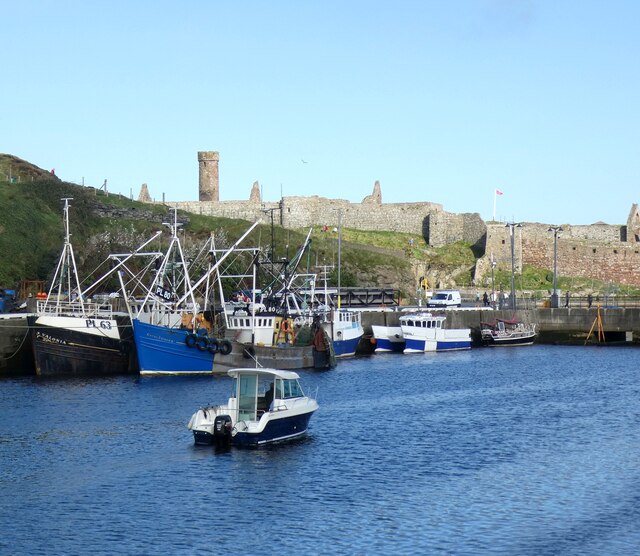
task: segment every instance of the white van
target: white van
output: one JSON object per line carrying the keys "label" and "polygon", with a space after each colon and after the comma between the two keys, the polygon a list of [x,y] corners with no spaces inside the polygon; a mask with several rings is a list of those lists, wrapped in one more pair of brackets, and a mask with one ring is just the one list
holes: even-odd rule
{"label": "white van", "polygon": [[427,302],[427,307],[439,308],[454,307],[461,307],[461,296],[459,290],[442,290],[440,291],[436,291]]}

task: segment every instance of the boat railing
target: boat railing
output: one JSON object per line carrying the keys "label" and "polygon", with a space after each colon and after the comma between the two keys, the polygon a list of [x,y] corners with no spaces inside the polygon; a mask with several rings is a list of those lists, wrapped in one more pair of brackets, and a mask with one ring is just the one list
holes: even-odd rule
{"label": "boat railing", "polygon": [[113,319],[113,307],[107,303],[101,303],[73,301],[63,300],[59,301],[48,299],[50,300],[37,300],[37,313],[45,315],[66,316],[97,317],[109,319]]}

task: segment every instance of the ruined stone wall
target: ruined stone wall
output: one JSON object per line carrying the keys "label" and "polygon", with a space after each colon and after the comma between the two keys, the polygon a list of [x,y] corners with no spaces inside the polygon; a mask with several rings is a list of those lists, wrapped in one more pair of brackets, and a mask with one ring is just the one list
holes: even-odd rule
{"label": "ruined stone wall", "polygon": [[456,214],[448,212],[440,211],[430,214],[427,220],[424,235],[428,244],[434,247],[439,247],[460,241],[465,241],[474,245],[484,244],[484,236],[486,233],[486,225],[478,213],[472,213]]}
{"label": "ruined stone wall", "polygon": [[284,197],[283,202],[282,224],[288,228],[298,228],[319,225],[337,226],[340,220],[343,227],[364,230],[392,231],[422,235],[423,222],[432,212],[442,211],[442,206],[434,203],[394,203],[380,204],[368,202],[364,203],[352,203],[345,200],[314,197]]}
{"label": "ruined stone wall", "polygon": [[[625,242],[615,239],[625,235],[625,226],[598,224],[585,231],[590,226],[575,226],[563,225],[557,241],[557,272],[559,276],[574,276],[640,286],[640,246],[634,242]],[[516,229],[514,247],[516,272],[520,272],[523,265],[528,265],[553,271],[554,247],[554,236],[548,225],[533,223],[524,223],[522,227]],[[491,272],[491,254],[498,269],[511,270],[511,246],[508,228],[500,224],[487,225],[487,239],[485,256],[476,264],[476,278],[479,280]]]}
{"label": "ruined stone wall", "polygon": [[[566,239],[570,239],[599,242],[616,242],[625,241],[624,234],[625,226],[615,225],[611,225],[600,223],[589,225],[562,225],[563,230],[562,234]],[[549,226],[542,226],[546,231]]]}
{"label": "ruined stone wall", "polygon": [[344,200],[313,197],[284,197],[282,202],[261,203],[254,201],[186,202],[171,202],[166,205],[198,214],[254,221],[260,217],[264,222],[270,222],[270,215],[263,210],[275,209],[274,221],[286,228],[295,229],[320,225],[335,227],[341,222],[342,226],[354,229],[380,231],[392,231],[422,235],[424,220],[431,214],[442,210],[442,206],[434,203],[400,203],[394,204],[354,203]]}
{"label": "ruined stone wall", "polygon": [[[278,208],[278,203],[263,203],[247,201],[226,201],[214,202],[182,201],[180,202],[166,202],[165,204],[170,207],[200,215],[213,216],[232,219],[240,219],[253,222],[260,218],[265,222],[269,216],[264,214],[261,210],[263,208]],[[277,218],[274,222],[278,223]]]}

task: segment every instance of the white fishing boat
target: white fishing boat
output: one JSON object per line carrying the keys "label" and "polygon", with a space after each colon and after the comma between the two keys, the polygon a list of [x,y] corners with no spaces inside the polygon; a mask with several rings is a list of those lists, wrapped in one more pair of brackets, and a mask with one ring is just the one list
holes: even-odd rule
{"label": "white fishing boat", "polygon": [[405,344],[403,353],[414,353],[458,350],[471,349],[471,329],[448,329],[444,327],[446,317],[442,315],[436,315],[426,312],[408,314],[400,317],[400,325]]}
{"label": "white fishing boat", "polygon": [[316,400],[305,395],[299,383],[299,375],[292,371],[263,368],[231,369],[228,373],[234,380],[231,396],[226,404],[206,407],[198,410],[191,417],[187,427],[193,432],[195,444],[225,446],[229,445],[256,446],[293,439],[305,435],[311,416],[319,407]]}
{"label": "white fishing boat", "polygon": [[[111,304],[91,301],[88,294],[100,283],[137,253],[128,254],[123,260],[84,290],[78,275],[69,226],[69,211],[71,198],[64,198],[64,244],[48,294],[37,301],[36,313],[27,317],[32,336],[32,344],[36,373],[42,376],[75,375],[96,375],[135,372],[137,367],[130,320],[126,313],[115,313]],[[153,240],[155,236],[139,247],[138,251]]]}

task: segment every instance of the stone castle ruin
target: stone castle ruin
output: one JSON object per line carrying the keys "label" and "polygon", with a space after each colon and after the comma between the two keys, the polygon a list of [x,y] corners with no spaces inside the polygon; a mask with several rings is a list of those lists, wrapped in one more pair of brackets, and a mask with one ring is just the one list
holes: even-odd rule
{"label": "stone castle ruin", "polygon": [[[495,262],[498,269],[511,269],[511,248],[510,229],[503,223],[484,222],[479,213],[456,214],[444,211],[442,204],[427,202],[403,203],[383,203],[380,183],[376,180],[372,192],[359,203],[316,196],[288,196],[274,202],[263,202],[258,181],[253,183],[247,200],[219,201],[219,153],[214,151],[198,152],[199,174],[199,201],[166,201],[166,205],[197,214],[254,221],[268,213],[274,214],[274,221],[286,228],[295,229],[326,225],[373,231],[394,231],[422,236],[429,246],[438,247],[461,241],[471,244],[478,258],[475,271],[476,283],[480,284],[491,271],[491,260]],[[562,225],[563,230],[558,240],[557,267],[558,275],[568,275],[640,286],[640,210],[637,204],[633,204],[625,225],[612,225],[601,223],[589,225]],[[548,224],[534,223],[522,223],[521,227],[514,228],[515,261],[518,271],[525,265],[553,269],[554,239]],[[150,202],[148,190],[144,183],[139,200]]]}

